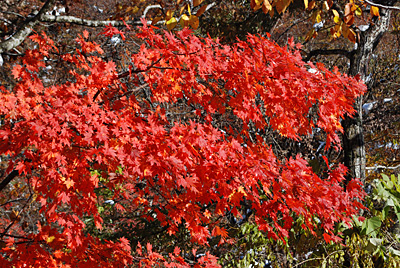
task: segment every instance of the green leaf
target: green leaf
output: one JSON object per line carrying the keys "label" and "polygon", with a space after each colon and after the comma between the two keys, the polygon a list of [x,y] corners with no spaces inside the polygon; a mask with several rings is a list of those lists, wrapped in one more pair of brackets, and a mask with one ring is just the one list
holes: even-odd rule
{"label": "green leaf", "polygon": [[390,210],[389,206],[385,206],[383,210],[382,211],[382,221],[385,221],[387,219],[389,212],[389,208]]}
{"label": "green leaf", "polygon": [[395,206],[395,202],[392,198],[388,198],[388,199],[386,203],[387,206],[394,207]]}
{"label": "green leaf", "polygon": [[105,208],[104,210],[104,207],[100,206],[98,208],[98,212],[100,213],[104,212]]}
{"label": "green leaf", "polygon": [[380,228],[381,224],[381,221],[378,216],[377,218],[376,216],[371,218],[365,221],[366,225],[365,226],[366,230],[366,234],[371,236],[376,237],[376,233],[379,228]]}
{"label": "green leaf", "polygon": [[375,246],[381,245],[383,241],[383,239],[375,238],[370,238],[369,241]]}
{"label": "green leaf", "polygon": [[400,251],[395,249],[391,247],[389,247],[389,252],[397,256],[400,256]]}
{"label": "green leaf", "polygon": [[381,175],[384,181],[386,182],[390,181],[389,177],[387,175],[382,173]]}
{"label": "green leaf", "polygon": [[363,226],[363,224],[365,221],[363,223],[358,220],[358,216],[356,215],[351,216],[353,217],[353,220],[355,224],[355,226],[359,227]]}
{"label": "green leaf", "polygon": [[393,183],[392,181],[388,181],[387,184],[387,188],[392,189],[393,189],[394,184]]}

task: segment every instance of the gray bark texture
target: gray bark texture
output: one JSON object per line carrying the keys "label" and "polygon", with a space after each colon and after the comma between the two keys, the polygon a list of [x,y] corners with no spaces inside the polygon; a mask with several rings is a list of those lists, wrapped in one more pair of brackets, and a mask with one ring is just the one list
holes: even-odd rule
{"label": "gray bark texture", "polygon": [[7,52],[15,48],[21,44],[26,38],[26,37],[30,35],[34,27],[39,23],[42,16],[43,16],[53,7],[55,0],[48,0],[42,7],[38,13],[32,17],[27,19],[26,21],[14,34],[4,41],[0,43],[0,54]]}
{"label": "gray bark texture", "polygon": [[[363,99],[361,95],[356,101],[355,106],[356,113],[352,117],[346,116],[342,123],[343,129],[344,127],[343,139],[344,163],[348,169],[347,180],[354,178],[359,178],[365,184],[366,174],[365,176],[366,161],[365,148],[363,130],[363,125],[362,111]],[[388,9],[380,9],[381,16],[371,23],[366,31],[359,32],[359,37],[357,41],[357,48],[351,52],[350,59],[350,65],[349,74],[353,76],[359,74],[366,83],[369,89],[371,86],[371,81],[367,81],[368,73],[368,65],[370,58],[384,33],[389,29],[390,16],[392,11]],[[391,7],[394,3],[386,3]]]}

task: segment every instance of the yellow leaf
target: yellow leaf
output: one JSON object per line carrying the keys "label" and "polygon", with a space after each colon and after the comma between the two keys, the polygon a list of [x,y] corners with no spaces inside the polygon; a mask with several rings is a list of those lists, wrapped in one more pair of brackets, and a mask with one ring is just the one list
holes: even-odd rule
{"label": "yellow leaf", "polygon": [[185,14],[183,14],[180,20],[180,25],[181,23],[182,28],[187,27],[188,27],[189,23],[189,17]]}
{"label": "yellow leaf", "polygon": [[268,0],[264,0],[263,3],[262,8],[265,15],[266,13],[270,12],[271,9],[272,11],[272,7],[269,1]]}
{"label": "yellow leaf", "polygon": [[315,10],[312,15],[311,19],[313,23],[317,23],[321,22],[321,10]]}
{"label": "yellow leaf", "polygon": [[51,243],[55,238],[55,236],[51,236],[47,238],[46,241],[47,243]]}
{"label": "yellow leaf", "polygon": [[356,7],[355,14],[358,16],[362,16],[362,11],[360,7],[356,5],[354,6]]}
{"label": "yellow leaf", "polygon": [[370,11],[371,15],[379,17],[380,16],[379,13],[379,8],[374,6],[371,6],[371,7]]}
{"label": "yellow leaf", "polygon": [[187,6],[188,8],[188,12],[190,16],[191,14],[191,9],[189,4]]}
{"label": "yellow leaf", "polygon": [[255,0],[256,5],[261,5],[263,2],[263,0]]}
{"label": "yellow leaf", "polygon": [[336,24],[340,23],[340,17],[338,11],[334,9],[332,9],[332,12],[334,16],[334,21]]}
{"label": "yellow leaf", "polygon": [[193,0],[193,7],[196,7],[200,5],[203,1],[204,0]]}
{"label": "yellow leaf", "polygon": [[198,11],[197,10],[196,16],[199,17],[206,11],[207,5],[202,6]]}
{"label": "yellow leaf", "polygon": [[197,29],[199,26],[199,20],[197,16],[193,15],[191,15],[189,19],[189,24],[193,29]]}
{"label": "yellow leaf", "polygon": [[305,9],[308,9],[308,0],[304,0]]}
{"label": "yellow leaf", "polygon": [[177,26],[177,21],[175,17],[172,17],[171,19],[166,22],[167,29],[170,31],[175,28],[176,24]]}

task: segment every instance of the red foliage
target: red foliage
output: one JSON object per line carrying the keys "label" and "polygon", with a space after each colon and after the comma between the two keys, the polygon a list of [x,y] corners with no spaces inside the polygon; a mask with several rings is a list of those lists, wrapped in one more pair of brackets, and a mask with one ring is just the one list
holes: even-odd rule
{"label": "red foliage", "polygon": [[[127,240],[123,238],[119,242],[103,241],[84,233],[83,217],[91,215],[100,230],[102,221],[97,210],[95,189],[100,184],[94,169],[108,177],[107,187],[130,199],[131,208],[150,209],[150,201],[156,202],[168,212],[156,211],[157,217],[173,235],[182,221],[190,232],[193,242],[207,244],[207,239],[213,235],[228,236],[226,230],[221,227],[207,228],[211,222],[209,210],[203,211],[204,204],[216,204],[213,215],[225,215],[227,210],[237,214],[244,196],[251,204],[259,228],[275,239],[283,239],[292,225],[293,212],[303,217],[307,228],[314,230],[313,218],[318,217],[321,226],[331,235],[335,222],[348,221],[361,205],[358,201],[364,196],[358,181],[351,182],[346,192],[341,185],[346,171],[344,165],[331,170],[328,179],[319,178],[301,157],[279,162],[270,147],[263,144],[262,139],[257,143],[249,143],[247,123],[253,122],[258,130],[268,125],[288,138],[299,139],[317,126],[327,132],[327,145],[339,146],[338,132],[343,131],[339,122],[345,113],[352,113],[354,99],[366,89],[362,83],[335,70],[331,72],[321,65],[305,64],[296,48],[278,46],[266,37],[249,36],[247,42],[239,42],[232,46],[226,46],[210,38],[203,39],[193,36],[189,30],[161,35],[155,33],[152,28],[143,27],[138,35],[145,43],[131,59],[136,69],[131,70],[133,78],[143,77],[152,93],[151,100],[156,105],[185,99],[197,109],[196,113],[201,120],[169,123],[164,109],[141,105],[134,95],[127,97],[122,84],[118,79],[114,63],[105,61],[95,55],[103,52],[99,46],[80,36],[77,40],[81,47],[75,55],[65,55],[64,60],[75,66],[71,71],[76,81],[45,87],[37,74],[44,66],[43,55],[54,49],[50,40],[36,36],[33,40],[41,42],[40,53],[34,50],[26,53],[23,66],[16,66],[12,73],[19,81],[11,93],[2,88],[0,96],[0,113],[5,115],[5,121],[0,130],[0,153],[11,156],[9,165],[28,177],[37,194],[45,221],[38,225],[38,232],[25,234],[33,242],[19,243],[10,240],[7,246],[1,249],[0,262],[14,267],[40,267],[123,267],[132,261],[131,249]],[[170,264],[148,244],[146,254],[139,248],[142,267],[151,267],[155,262],[171,267],[188,267],[176,249],[169,257]],[[228,110],[243,121],[243,128],[224,132],[212,126],[212,116],[216,113],[225,114]],[[198,266],[217,266],[215,257],[207,254],[198,260]],[[311,119],[310,112],[313,107],[318,107],[318,119]],[[0,232],[4,231],[7,223],[0,222]],[[145,184],[142,188],[133,186],[139,182]],[[121,167],[123,174],[114,174]],[[314,68],[316,72],[310,73],[307,68]]]}

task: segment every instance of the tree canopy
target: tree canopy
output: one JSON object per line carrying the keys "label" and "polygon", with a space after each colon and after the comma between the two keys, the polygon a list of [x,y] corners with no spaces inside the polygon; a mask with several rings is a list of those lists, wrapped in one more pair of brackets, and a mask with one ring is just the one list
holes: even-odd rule
{"label": "tree canopy", "polygon": [[[13,75],[18,82],[11,92],[3,87],[1,96],[3,120],[1,127],[1,153],[8,158],[8,173],[15,169],[31,186],[31,200],[39,202],[41,217],[31,231],[27,232],[14,220],[2,221],[2,236],[7,244],[2,247],[2,262],[15,266],[27,266],[121,267],[139,258],[141,263],[150,266],[157,262],[167,261],[164,256],[154,253],[148,244],[146,257],[132,256],[129,241],[123,237],[116,241],[101,240],[85,232],[85,225],[91,220],[100,232],[104,224],[97,205],[105,203],[96,192],[99,188],[110,189],[115,208],[121,215],[136,213],[149,222],[157,220],[172,236],[183,226],[189,233],[193,244],[206,245],[211,237],[220,237],[220,243],[229,242],[229,234],[220,224],[220,217],[228,212],[240,219],[241,202],[249,202],[259,228],[272,238],[285,240],[295,215],[303,220],[302,227],[314,232],[317,225],[325,230],[324,238],[328,241],[337,239],[333,232],[334,224],[351,218],[362,205],[358,202],[364,197],[360,184],[355,180],[348,184],[345,192],[341,184],[346,170],[344,166],[331,167],[324,178],[318,177],[300,156],[280,161],[258,133],[250,133],[248,125],[253,124],[258,132],[268,126],[290,139],[299,140],[316,126],[327,133],[327,146],[340,146],[337,134],[342,130],[339,120],[352,112],[354,99],[365,90],[363,84],[354,78],[327,69],[322,65],[304,64],[296,45],[292,41],[288,47],[280,47],[266,37],[248,35],[247,41],[228,46],[209,38],[198,38],[187,29],[174,33],[157,34],[152,27],[143,26],[136,35],[143,43],[138,52],[130,55],[132,67],[127,74],[118,74],[114,62],[101,59],[103,51],[99,45],[89,40],[89,33],[85,31],[78,39],[75,53],[59,54],[56,46],[44,33],[32,35],[31,39],[39,45],[36,49],[26,51],[22,64],[13,67]],[[62,84],[47,84],[40,75],[54,56],[69,68],[69,80]],[[184,117],[171,118],[169,106],[182,102]],[[168,261],[185,264],[176,247]],[[212,126],[217,116],[225,116],[228,124],[221,127]],[[107,36],[123,33],[109,25],[103,33]],[[216,260],[206,255],[198,260],[199,265]],[[241,128],[229,126],[230,120],[240,121]],[[128,83],[136,85],[128,91]],[[129,82],[121,81],[128,74]],[[150,94],[143,94],[146,86]],[[131,220],[130,225],[141,224]],[[318,115],[310,114],[314,109]]]}
{"label": "tree canopy", "polygon": [[391,14],[397,8],[394,1],[367,2],[351,1],[199,1],[19,0],[7,0],[0,8],[0,146],[0,263],[8,267],[155,267],[291,267],[377,267],[397,267],[400,259],[400,243],[398,225],[400,218],[400,177],[378,172],[399,170],[398,131],[400,127],[398,108],[399,44],[398,16]]}

